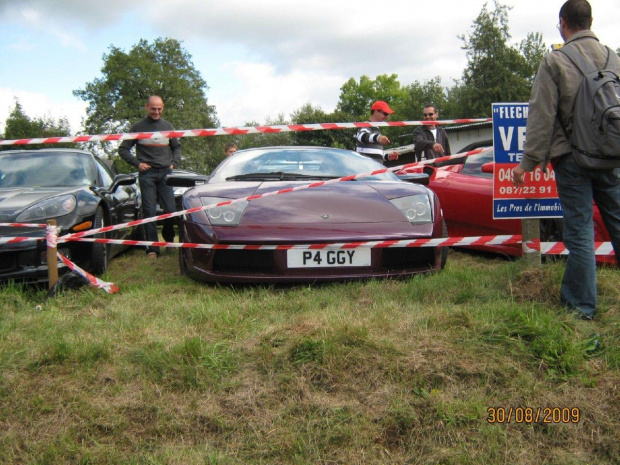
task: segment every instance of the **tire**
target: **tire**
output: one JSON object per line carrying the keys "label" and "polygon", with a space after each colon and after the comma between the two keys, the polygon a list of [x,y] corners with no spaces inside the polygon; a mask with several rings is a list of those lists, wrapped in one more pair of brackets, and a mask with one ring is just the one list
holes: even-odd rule
{"label": "tire", "polygon": [[[443,270],[446,266],[449,249],[447,246],[442,248],[441,257],[441,269]],[[447,238],[449,237],[446,223],[444,218],[442,225],[442,238]]]}
{"label": "tire", "polygon": [[[180,274],[183,276],[190,276],[189,269],[186,261],[185,256],[189,251],[182,249],[184,248],[179,248],[179,262]],[[179,242],[185,242],[186,240],[182,233],[182,229],[179,227]]]}
{"label": "tire", "polygon": [[[101,275],[107,270],[109,259],[109,244],[93,243],[91,251],[91,261],[90,272],[95,275]],[[97,229],[105,226],[104,213],[102,207],[98,207],[95,214],[95,218],[93,226],[93,229]],[[105,237],[102,234],[98,234],[93,237],[100,238]]]}

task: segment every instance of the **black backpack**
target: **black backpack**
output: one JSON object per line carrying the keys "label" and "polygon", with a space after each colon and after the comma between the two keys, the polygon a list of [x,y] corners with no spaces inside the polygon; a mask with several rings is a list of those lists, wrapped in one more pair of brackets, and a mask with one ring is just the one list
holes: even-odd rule
{"label": "black backpack", "polygon": [[564,53],[583,75],[583,80],[577,93],[573,111],[572,133],[569,135],[563,122],[558,116],[563,130],[570,144],[576,161],[581,167],[595,169],[608,169],[620,167],[620,82],[618,69],[610,69],[611,58],[616,53],[607,47],[607,60],[604,69],[598,70],[591,61],[587,59],[573,47],[569,45],[557,50]]}

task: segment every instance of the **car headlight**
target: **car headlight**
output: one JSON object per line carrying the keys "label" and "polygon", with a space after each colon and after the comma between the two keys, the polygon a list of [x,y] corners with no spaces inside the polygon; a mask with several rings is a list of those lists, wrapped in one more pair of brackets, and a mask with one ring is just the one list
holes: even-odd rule
{"label": "car headlight", "polygon": [[390,200],[391,203],[402,212],[405,217],[409,220],[411,224],[420,224],[432,222],[432,213],[431,204],[428,196],[424,194],[419,194]]}
{"label": "car headlight", "polygon": [[75,209],[77,204],[76,198],[72,195],[63,195],[42,201],[28,208],[17,217],[16,222],[26,222],[39,221],[62,216],[72,213]]}
{"label": "car headlight", "polygon": [[[230,204],[225,206],[209,208],[205,212],[212,225],[217,226],[238,226],[244,212],[249,202],[246,201]],[[203,206],[215,204],[230,200],[230,199],[211,197],[201,197],[201,202]]]}

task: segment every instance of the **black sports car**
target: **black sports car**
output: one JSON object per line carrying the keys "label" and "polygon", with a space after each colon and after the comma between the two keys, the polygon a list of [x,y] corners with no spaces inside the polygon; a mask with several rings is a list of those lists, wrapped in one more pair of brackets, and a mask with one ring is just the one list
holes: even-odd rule
{"label": "black sports car", "polygon": [[[44,149],[40,150],[16,150],[0,152],[0,223],[44,223],[51,218],[57,221],[59,236],[67,234],[131,221],[140,218],[141,197],[133,175],[125,174],[114,175],[110,168],[100,159],[87,151],[72,149]],[[0,281],[14,280],[47,281],[46,244],[44,240],[6,244],[0,244]],[[123,250],[123,246],[79,242],[59,243],[58,250],[81,267],[95,274],[101,274],[106,270],[109,259]],[[45,229],[1,226],[0,236],[19,237],[45,237]],[[106,238],[121,239],[139,236],[141,228],[129,229],[108,232]],[[67,271],[65,266],[60,272]]]}

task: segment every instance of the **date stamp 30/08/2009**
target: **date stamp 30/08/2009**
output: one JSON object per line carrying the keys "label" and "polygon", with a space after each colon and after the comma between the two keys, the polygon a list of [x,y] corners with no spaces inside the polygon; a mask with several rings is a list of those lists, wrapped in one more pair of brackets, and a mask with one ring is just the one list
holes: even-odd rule
{"label": "date stamp 30/08/2009", "polygon": [[487,422],[491,424],[506,424],[510,423],[523,424],[576,424],[580,422],[581,418],[581,410],[577,407],[491,407],[487,408],[488,415]]}

